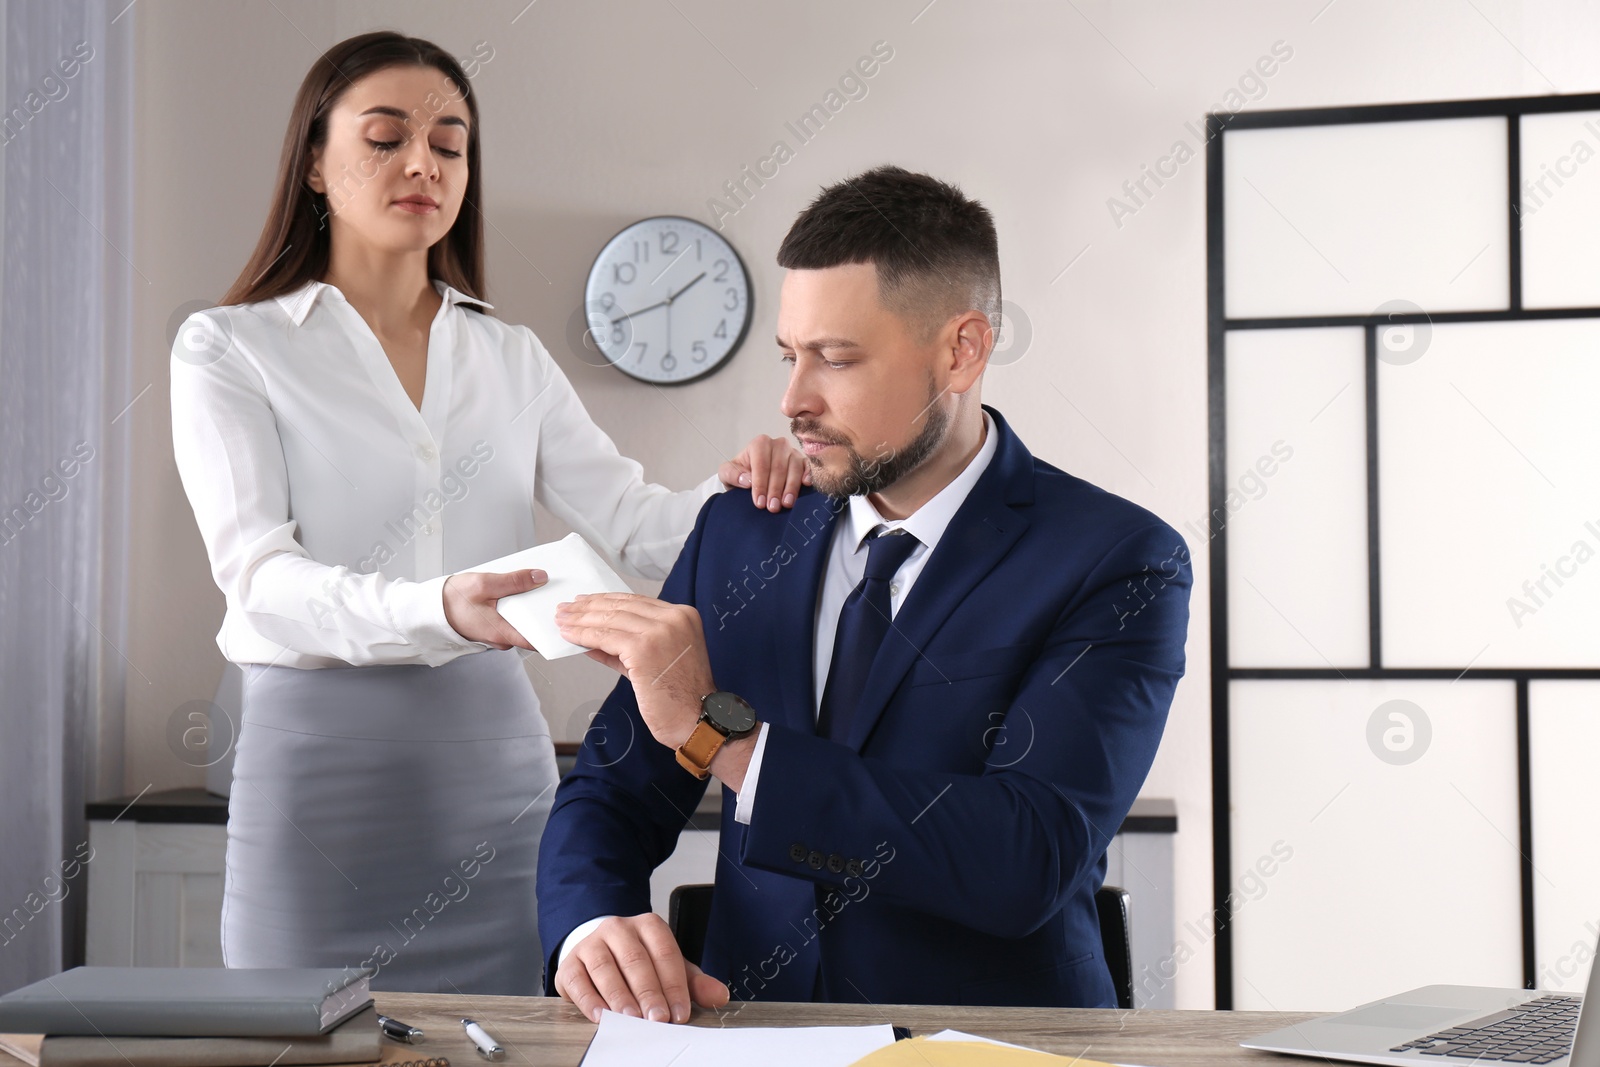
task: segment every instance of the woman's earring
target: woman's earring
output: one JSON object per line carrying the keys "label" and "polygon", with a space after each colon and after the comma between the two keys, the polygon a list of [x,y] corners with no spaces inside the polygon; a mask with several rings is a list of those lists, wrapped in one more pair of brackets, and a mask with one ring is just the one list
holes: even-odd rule
{"label": "woman's earring", "polygon": [[326,195],[311,189],[312,197],[310,201],[313,212],[318,216],[318,230],[325,229],[329,212]]}

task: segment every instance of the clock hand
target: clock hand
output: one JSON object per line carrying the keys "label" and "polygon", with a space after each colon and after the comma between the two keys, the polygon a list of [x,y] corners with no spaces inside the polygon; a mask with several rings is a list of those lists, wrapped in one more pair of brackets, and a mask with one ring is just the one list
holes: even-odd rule
{"label": "clock hand", "polygon": [[671,296],[666,299],[617,317],[612,318],[610,321],[615,324],[657,308],[670,304]]}
{"label": "clock hand", "polygon": [[669,294],[668,301],[669,303],[680,296],[705,276],[707,272],[703,271],[676,292]]}
{"label": "clock hand", "polygon": [[706,272],[702,272],[674,293],[670,293],[667,299],[666,318],[666,349],[665,356],[670,358],[672,345],[671,310],[672,303],[685,292],[705,276]]}
{"label": "clock hand", "polygon": [[676,292],[672,292],[663,300],[620,316],[611,319],[611,323],[617,323],[659,307],[667,306],[675,299],[681,295],[705,276],[706,272],[702,272]]}

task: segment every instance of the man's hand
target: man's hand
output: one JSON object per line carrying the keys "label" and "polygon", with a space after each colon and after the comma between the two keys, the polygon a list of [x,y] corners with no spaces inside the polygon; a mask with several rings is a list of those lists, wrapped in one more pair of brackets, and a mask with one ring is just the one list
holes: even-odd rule
{"label": "man's hand", "polygon": [[810,468],[803,453],[793,447],[787,439],[758,434],[740,454],[719,467],[719,478],[730,488],[750,488],[754,505],[775,513],[783,508],[792,506],[802,486],[811,484]]}
{"label": "man's hand", "polygon": [[542,570],[522,570],[504,573],[471,572],[452,575],[443,586],[443,601],[446,620],[463,638],[488,644],[501,651],[514,647],[533,650],[526,639],[499,614],[496,605],[498,599],[534,589],[547,583],[549,576]]}
{"label": "man's hand", "polygon": [[690,737],[700,716],[700,699],[717,688],[712,678],[700,617],[695,608],[629,593],[584,594],[557,606],[556,621],[563,638],[592,650],[586,655],[629,677],[643,720],[657,741],[675,750]]}
{"label": "man's hand", "polygon": [[554,984],[557,992],[572,1003],[592,1021],[598,1023],[602,1008],[656,1021],[687,1022],[691,1003],[712,1009],[729,1003],[730,989],[684,958],[666,922],[653,912],[629,917],[614,916],[605,920],[568,954],[558,969]]}

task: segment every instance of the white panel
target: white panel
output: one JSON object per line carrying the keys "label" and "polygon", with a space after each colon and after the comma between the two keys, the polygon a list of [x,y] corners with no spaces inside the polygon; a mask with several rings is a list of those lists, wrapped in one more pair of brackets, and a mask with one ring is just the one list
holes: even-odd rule
{"label": "white panel", "polygon": [[218,874],[224,870],[226,847],[226,827],[188,823],[163,824],[142,822],[139,826],[137,858],[139,872]]}
{"label": "white panel", "polygon": [[142,872],[136,875],[134,919],[134,966],[181,967],[181,938],[182,874]]}
{"label": "white panel", "polygon": [[719,849],[719,832],[695,830],[686,828],[681,832],[674,852],[652,873],[651,882],[652,909],[664,919],[669,918],[670,892],[679,885],[713,883]]}
{"label": "white panel", "polygon": [[1499,117],[1248,130],[1224,133],[1226,307],[1229,318],[1333,314],[1369,314],[1392,300],[1406,300],[1429,311],[1506,308],[1509,282],[1506,120]]}
{"label": "white panel", "polygon": [[1524,116],[1521,120],[1521,171],[1520,210],[1523,257],[1523,304],[1528,308],[1600,306],[1600,161],[1600,112],[1566,112]]}
{"label": "white panel", "polygon": [[1228,535],[1229,656],[1232,666],[1277,667],[1367,666],[1369,659],[1367,572],[1364,334],[1359,328],[1231,331],[1227,336],[1226,371],[1227,480],[1230,490],[1224,513],[1211,515],[1209,529],[1190,522],[1184,532],[1193,544],[1226,528]]}
{"label": "white panel", "polygon": [[[1520,906],[1514,684],[1496,681],[1262,681],[1234,681],[1230,689],[1235,1005],[1239,1009],[1337,1010],[1429,983],[1521,985]],[[1179,928],[1180,940],[1207,927],[1194,921]],[[1391,718],[1394,700],[1406,701],[1403,720]]]}
{"label": "white panel", "polygon": [[[1107,848],[1108,884],[1120,885],[1130,892],[1130,946],[1133,964],[1134,1006],[1143,1009],[1176,1009],[1175,980],[1178,968],[1175,956],[1174,836],[1162,833],[1118,833]],[[1120,881],[1112,881],[1109,871],[1115,864]]]}
{"label": "white panel", "polygon": [[1600,849],[1595,848],[1600,819],[1600,776],[1596,772],[1596,754],[1600,752],[1600,681],[1531,681],[1529,690],[1535,917],[1538,987],[1583,992],[1600,932]]}
{"label": "white panel", "polygon": [[182,941],[180,948],[181,965],[188,967],[223,967],[220,943],[223,877],[217,874],[187,874],[182,876],[181,889],[182,893],[181,912]]}
{"label": "white panel", "polygon": [[130,966],[134,964],[134,912],[138,824],[132,821],[91,820],[88,824],[92,860],[87,866],[86,964],[100,966]]}
{"label": "white panel", "polygon": [[1378,378],[1382,610],[1384,666],[1600,666],[1600,431],[1594,408],[1600,388],[1600,319],[1434,325],[1420,357],[1401,366],[1380,361]]}

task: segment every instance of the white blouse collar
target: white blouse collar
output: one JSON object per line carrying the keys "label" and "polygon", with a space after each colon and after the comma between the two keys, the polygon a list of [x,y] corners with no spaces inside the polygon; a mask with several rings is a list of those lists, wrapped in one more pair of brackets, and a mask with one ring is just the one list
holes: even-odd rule
{"label": "white blouse collar", "polygon": [[[343,298],[335,286],[313,279],[297,289],[274,298],[296,326],[301,325],[319,296],[325,290],[330,290]],[[432,282],[435,288],[448,304],[467,303],[491,309],[494,305],[463,293],[439,279],[435,278]]]}

